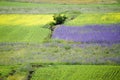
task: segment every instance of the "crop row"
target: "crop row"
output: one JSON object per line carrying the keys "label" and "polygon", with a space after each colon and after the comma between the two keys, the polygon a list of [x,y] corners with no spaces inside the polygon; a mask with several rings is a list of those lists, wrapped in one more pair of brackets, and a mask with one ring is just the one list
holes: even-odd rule
{"label": "crop row", "polygon": [[54,33],[53,34],[52,38],[57,39],[61,39],[69,41],[79,42],[88,43],[101,43],[99,44],[104,43],[112,44],[116,43],[120,43],[120,25],[118,24],[114,24],[112,25],[95,25],[80,27],[73,27],[65,26],[61,26],[55,29]]}
{"label": "crop row", "polygon": [[31,80],[89,80],[87,79],[92,80],[118,80],[120,75],[120,71],[119,73],[120,67],[118,66],[101,66],[103,65],[98,66],[94,66],[86,65],[88,66],[82,65],[56,65],[58,66],[53,66],[42,68],[37,69],[33,76]]}

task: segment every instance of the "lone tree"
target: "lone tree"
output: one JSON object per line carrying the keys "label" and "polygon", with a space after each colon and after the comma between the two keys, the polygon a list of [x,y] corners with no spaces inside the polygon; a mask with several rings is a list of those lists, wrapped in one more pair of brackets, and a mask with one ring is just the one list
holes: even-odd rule
{"label": "lone tree", "polygon": [[53,17],[53,18],[55,21],[55,25],[62,24],[64,23],[67,18],[65,15],[61,14],[55,14]]}
{"label": "lone tree", "polygon": [[56,25],[63,24],[67,18],[65,15],[61,14],[56,14],[53,16],[54,22],[49,23],[49,28],[52,32],[54,30],[55,26]]}

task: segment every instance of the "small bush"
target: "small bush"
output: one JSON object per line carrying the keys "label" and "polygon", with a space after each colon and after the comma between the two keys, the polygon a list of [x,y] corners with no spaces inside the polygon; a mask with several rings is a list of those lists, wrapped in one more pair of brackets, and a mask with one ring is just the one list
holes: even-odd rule
{"label": "small bush", "polygon": [[65,15],[61,14],[55,14],[53,17],[54,21],[49,23],[44,26],[44,28],[47,28],[51,30],[52,33],[56,27],[56,25],[63,24],[67,18]]}
{"label": "small bush", "polygon": [[54,30],[56,26],[55,25],[63,24],[67,18],[65,15],[61,14],[55,14],[53,17],[54,21],[49,23],[44,26],[44,28],[47,28],[51,30],[51,31],[55,31]]}

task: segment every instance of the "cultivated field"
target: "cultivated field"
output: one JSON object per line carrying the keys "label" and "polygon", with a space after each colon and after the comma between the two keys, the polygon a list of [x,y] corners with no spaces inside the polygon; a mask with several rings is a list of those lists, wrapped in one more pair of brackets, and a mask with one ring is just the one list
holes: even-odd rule
{"label": "cultivated field", "polygon": [[44,41],[50,37],[51,31],[49,29],[45,28],[43,28],[43,26],[52,21],[53,21],[52,15],[29,15],[25,14],[27,15],[12,14],[8,15],[10,14],[3,14],[5,15],[0,15],[0,39],[1,37],[0,42],[30,42],[35,43],[35,42],[39,43]]}
{"label": "cultivated field", "polygon": [[53,1],[47,0],[1,0],[0,3],[0,80],[119,80],[120,72],[120,14],[120,1],[118,0],[60,0],[62,1],[56,0],[51,0]]}
{"label": "cultivated field", "polygon": [[120,28],[119,24],[112,24],[114,25],[110,24],[112,25],[95,25],[89,26],[91,25],[87,26],[76,26],[78,27],[72,26],[60,26],[57,28],[55,30],[53,34],[52,38],[58,39],[62,39],[64,40],[77,42],[86,43],[90,43],[105,44],[110,44],[108,45],[113,44],[119,44],[120,38],[119,34],[120,32]]}
{"label": "cultivated field", "polygon": [[59,65],[57,66],[53,66],[42,68],[37,69],[33,76],[31,80],[43,80],[41,79],[48,80],[52,80],[50,79],[55,80],[75,80],[79,79],[84,80],[89,80],[87,79],[92,80],[119,80],[120,73],[119,70],[120,72],[120,67],[118,66],[105,66],[101,65],[99,66],[95,66],[87,65],[89,66],[84,65],[80,66],[81,65]]}
{"label": "cultivated field", "polygon": [[81,14],[79,15],[73,20],[66,22],[65,25],[77,26],[84,25],[90,25],[95,24],[93,25],[98,24],[113,24],[120,23],[120,13],[107,13],[105,14]]}
{"label": "cultivated field", "polygon": [[47,24],[48,23],[53,21],[53,17],[52,16],[54,15],[34,15],[30,14],[32,15],[24,14],[19,15],[21,14],[1,14],[0,17],[0,25],[3,26],[1,25],[10,26],[23,26],[28,27],[33,26],[31,27],[35,26],[39,26],[40,27]]}

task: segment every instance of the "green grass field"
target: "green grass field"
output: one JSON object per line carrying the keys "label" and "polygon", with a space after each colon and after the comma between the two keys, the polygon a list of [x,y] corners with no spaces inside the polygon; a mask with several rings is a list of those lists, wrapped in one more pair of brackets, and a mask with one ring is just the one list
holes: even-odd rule
{"label": "green grass field", "polygon": [[29,27],[19,26],[0,26],[0,39],[1,37],[0,42],[20,42],[35,43],[40,43],[44,41],[49,38],[49,37],[51,33],[49,29],[42,28],[38,26]]}
{"label": "green grass field", "polygon": [[120,23],[120,13],[108,13],[104,14],[81,14],[74,19],[65,23],[65,25],[69,25],[74,26],[72,25],[76,26],[85,25],[100,24],[111,24]]}
{"label": "green grass field", "polygon": [[90,65],[57,65],[55,66],[45,67],[37,69],[35,73],[34,72],[32,79],[30,80],[119,80],[120,78],[119,79],[120,73],[120,67],[118,66],[106,66],[98,65],[100,66]]}

